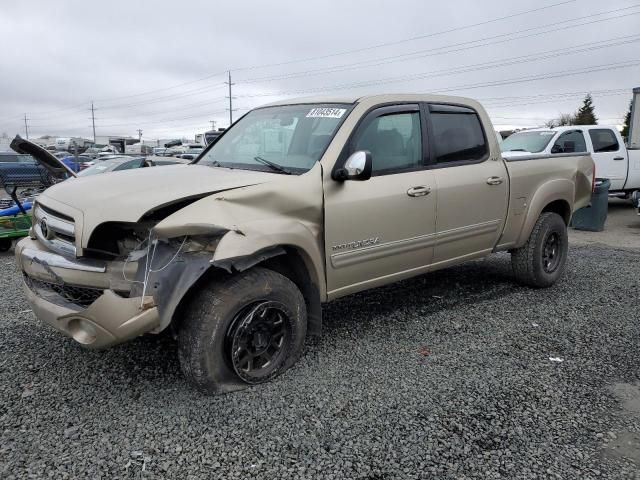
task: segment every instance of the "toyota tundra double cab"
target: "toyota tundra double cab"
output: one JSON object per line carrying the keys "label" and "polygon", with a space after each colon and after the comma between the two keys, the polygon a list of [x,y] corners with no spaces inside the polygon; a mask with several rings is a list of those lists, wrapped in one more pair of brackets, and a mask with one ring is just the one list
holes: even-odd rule
{"label": "toyota tundra double cab", "polygon": [[[106,348],[142,335],[171,328],[177,338],[180,363],[187,378],[205,392],[220,393],[267,381],[291,367],[302,353],[306,336],[321,332],[323,302],[503,251],[510,251],[515,280],[533,287],[550,287],[562,276],[568,256],[567,228],[573,211],[589,204],[595,167],[589,154],[527,155],[503,159],[490,120],[479,102],[464,98],[426,95],[380,95],[355,98],[315,98],[278,102],[249,111],[190,164],[125,171],[81,178],[70,178],[46,190],[35,202],[31,235],[16,246],[16,257],[24,279],[26,295],[37,317],[88,348]],[[17,137],[13,147],[52,163],[49,153]]]}

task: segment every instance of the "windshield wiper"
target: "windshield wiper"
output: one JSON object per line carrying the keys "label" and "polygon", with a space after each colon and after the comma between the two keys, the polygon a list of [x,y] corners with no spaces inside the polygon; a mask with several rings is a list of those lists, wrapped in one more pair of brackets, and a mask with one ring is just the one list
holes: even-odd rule
{"label": "windshield wiper", "polygon": [[290,175],[293,173],[290,171],[284,167],[278,164],[265,159],[259,156],[254,156],[254,160],[271,168],[272,170],[277,171],[284,174]]}
{"label": "windshield wiper", "polygon": [[527,150],[523,149],[512,149],[508,151],[512,152],[527,152]]}

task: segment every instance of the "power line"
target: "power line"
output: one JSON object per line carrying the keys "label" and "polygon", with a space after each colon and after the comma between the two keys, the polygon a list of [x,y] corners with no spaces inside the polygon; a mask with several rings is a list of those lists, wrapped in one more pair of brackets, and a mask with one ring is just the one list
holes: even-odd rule
{"label": "power line", "polygon": [[[142,121],[145,125],[152,124],[161,124],[189,119],[196,118],[206,118],[211,115],[226,113],[228,110],[219,110],[221,111],[208,112],[204,112],[196,115],[192,115],[184,117],[175,118],[175,117],[150,122]],[[130,123],[123,123],[104,125],[101,127],[110,127],[129,126],[141,123],[141,120],[134,120]],[[244,110],[246,109],[237,109],[237,108],[233,111]]]}
{"label": "power line", "polygon": [[522,96],[489,97],[483,97],[479,99],[485,104],[491,102],[496,101],[519,100],[527,100],[539,98],[543,98],[548,99],[558,97],[562,97],[576,95],[585,95],[589,93],[595,94],[616,93],[624,92],[625,93],[630,94],[632,87],[627,88],[599,90],[586,90],[570,92],[551,93]]}
{"label": "power line", "polygon": [[[559,30],[558,29],[512,38],[513,34],[539,29],[574,21],[637,8],[640,4],[598,13],[519,31],[494,36],[453,45],[377,59],[336,66],[312,71],[298,72],[278,77],[262,77],[262,79],[278,79],[295,78],[313,73],[319,73],[324,70],[329,73],[351,69],[375,66],[381,64],[414,59],[419,55],[423,56],[440,55],[482,46],[525,38],[529,36],[539,35]],[[206,86],[183,92],[150,99],[131,104],[131,103],[101,106],[104,109],[129,108],[138,106],[167,101],[188,96],[199,95],[207,91],[225,87],[221,86]],[[468,25],[452,29],[393,42],[366,47],[367,50],[398,43],[403,43],[422,38],[439,35],[462,29],[503,20],[571,2],[562,2],[549,6],[530,10],[491,20],[478,24]],[[127,98],[155,92],[168,90],[175,87],[164,88],[122,97],[112,97],[111,101],[118,98]],[[597,22],[614,19],[622,17],[612,17],[574,25],[569,25],[564,28],[573,28]],[[495,42],[473,46],[468,46],[470,44],[503,37],[511,37],[499,42]],[[221,75],[217,73],[203,78],[180,84],[174,87],[190,84]],[[327,56],[335,56],[354,52],[350,51],[336,54],[330,54]],[[467,46],[457,50],[452,50],[451,46]],[[257,81],[260,79],[249,79],[245,83]],[[240,69],[252,69],[260,67],[243,67]],[[372,61],[383,62],[376,64],[371,64]],[[59,116],[67,116],[73,113],[67,113]],[[65,108],[64,110],[75,108],[75,106]],[[291,64],[297,61],[290,61]]]}
{"label": "power line", "polygon": [[[226,96],[214,100],[209,102],[201,102],[185,105],[175,108],[171,107],[170,112],[185,111],[189,111],[195,109],[201,108],[205,106],[212,105],[228,101]],[[133,118],[142,116],[145,118],[154,117],[158,115],[166,115],[168,112],[166,108],[162,111],[156,111],[147,113],[143,113],[135,116]],[[103,117],[106,119],[113,119],[113,117]]]}
{"label": "power line", "polygon": [[429,78],[496,68],[554,58],[566,55],[587,52],[591,52],[598,49],[608,48],[640,41],[640,34],[625,37],[621,37],[623,40],[616,42],[612,42],[619,39],[605,40],[609,44],[603,44],[600,42],[593,42],[585,44],[526,55],[493,61],[436,71],[413,74],[394,77],[389,77],[368,82],[359,82],[348,84],[339,85],[335,87],[348,88],[356,88],[366,86],[373,84],[378,85]]}
{"label": "power line", "polygon": [[[628,96],[633,86],[619,89],[597,90],[585,90],[569,92],[561,92],[523,96],[483,97],[478,98],[488,110],[492,110],[496,108],[506,108],[514,106],[530,105],[534,105],[546,103],[556,103],[564,99],[568,100],[576,97],[580,97],[585,95],[591,93],[595,99],[603,96],[622,95]],[[204,115],[221,114],[227,112],[227,109],[214,112],[205,112],[202,116],[198,115],[178,118],[173,117],[165,120],[160,120],[156,122],[146,122],[146,124],[160,124],[175,121],[180,121],[192,118],[205,118]],[[178,128],[184,128],[200,126],[202,122],[194,124],[173,126],[165,128],[153,127],[152,131],[171,130]],[[132,126],[141,121],[136,120],[129,123],[121,123],[110,125],[103,125],[103,128],[125,126]],[[76,126],[65,126],[65,129],[82,128],[86,126],[78,125]],[[42,128],[57,128],[52,126],[42,125],[36,125],[35,127]],[[32,124],[30,127],[34,128]]]}
{"label": "power line", "polygon": [[102,107],[102,109],[127,108],[170,100],[181,98],[189,96],[199,95],[209,91],[220,89],[224,88],[224,85],[216,85],[214,86],[207,86],[185,92],[182,93],[159,97],[131,104],[131,103],[120,104],[114,105],[107,105]]}
{"label": "power line", "polygon": [[[341,56],[414,41],[455,32],[522,16],[575,2],[577,0],[567,0],[549,5],[511,14],[477,23],[464,25],[450,29],[379,44],[340,52],[336,52],[319,56],[268,64],[239,67],[233,70],[250,70],[303,62]],[[162,88],[134,94],[107,98],[98,100],[99,103],[142,96],[150,94],[169,90],[224,75],[225,72],[218,72],[194,80]],[[112,108],[136,106],[147,103],[146,101],[132,105],[124,104],[118,105],[104,106],[101,108]],[[64,110],[81,107],[84,105],[80,105],[71,107],[66,107],[52,111],[54,113]],[[178,98],[183,95],[178,94],[159,98]],[[39,116],[46,116],[49,112],[39,114]],[[148,102],[152,103],[160,99],[153,99]],[[15,117],[7,117],[8,120]]]}
{"label": "power line", "polygon": [[[508,65],[519,63],[523,63],[557,56],[577,53],[616,46],[638,41],[640,40],[640,34],[608,39],[601,42],[592,42],[571,47],[543,52],[485,63],[434,72],[426,72],[419,74],[414,74],[414,78],[424,78],[448,74],[460,73],[464,73],[469,71],[493,68],[504,66],[504,62],[509,62]],[[159,101],[168,97],[160,97],[160,98],[138,103],[125,105],[126,108]],[[220,99],[212,102],[192,104],[195,108],[204,105],[217,103],[224,99]],[[229,99],[230,107],[230,111],[232,108],[232,97],[231,93],[225,98]],[[192,106],[184,106],[172,110],[188,110]],[[155,112],[144,116],[155,115],[165,113],[163,112]],[[231,85],[236,85],[228,81],[224,82],[231,89]],[[361,84],[353,84],[355,88]],[[232,120],[232,112],[230,112],[230,120]],[[111,106],[106,108],[116,108],[116,106]],[[602,42],[609,42],[609,44],[602,44]],[[537,56],[541,58],[531,58]],[[617,43],[610,43],[617,41]]]}
{"label": "power line", "polygon": [[[626,18],[631,15],[638,15],[640,12],[626,13],[622,15],[580,23],[564,24],[595,17],[640,7],[640,4],[633,6],[569,19],[545,25],[482,38],[408,53],[389,56],[357,62],[352,62],[345,64],[297,72],[275,76],[258,77],[240,80],[240,83],[252,83],[305,77],[311,75],[325,74],[384,65],[391,63],[414,60],[427,57],[467,51],[471,48],[477,48],[515,41],[555,32],[621,18]],[[559,25],[563,25],[562,27],[550,29],[545,31],[522,35],[523,32],[538,30]],[[492,42],[480,43],[489,40],[497,40]]]}
{"label": "power line", "polygon": [[[321,87],[308,90],[299,90],[292,92],[261,93],[250,95],[244,95],[245,98],[254,97],[267,96],[288,95],[292,93],[305,93],[358,88],[369,86],[415,80],[448,74],[463,73],[479,70],[504,66],[511,64],[535,61],[571,53],[577,53],[581,51],[588,51],[587,49],[579,50],[575,50],[571,52],[565,51],[567,49],[557,49],[551,51],[511,58],[512,59],[498,60],[479,64],[463,66],[448,70],[433,72],[426,72],[400,77],[393,77],[385,79],[368,82],[363,82],[339,85],[328,87]],[[108,109],[127,108],[154,103],[167,101],[178,98],[194,95],[199,95],[211,90],[225,88],[223,84],[218,86],[206,86],[180,93],[154,98],[131,104],[108,105],[100,108]],[[592,49],[607,48],[637,41],[639,39],[630,39],[637,36],[636,34],[624,37],[620,37],[616,39],[607,40],[604,42],[612,42],[616,40],[621,40],[617,43],[605,45],[597,45],[598,42],[593,42],[589,44],[580,45],[572,48],[577,48],[592,44]],[[236,84],[231,82],[231,73],[227,71],[228,81],[223,83],[228,86],[229,92],[229,96],[224,98],[229,98],[229,116],[231,122],[233,118],[232,113],[235,109],[233,109],[232,96],[231,86]],[[589,18],[631,9],[637,8],[640,4],[595,14],[583,17],[579,17],[579,19]],[[565,27],[565,29],[583,25],[615,19],[621,16],[595,20],[578,25],[570,25]],[[401,57],[414,56],[408,59],[420,58],[414,55],[426,52],[422,51],[399,55],[392,57],[383,57],[395,59]],[[533,27],[529,29],[520,31],[535,30],[572,21],[576,19],[571,19],[539,27]],[[92,125],[95,138],[95,119],[93,101],[92,104]],[[493,38],[501,37],[513,34],[505,34],[478,40],[474,42],[482,41]],[[182,110],[189,110],[191,106],[182,106],[171,111]],[[62,108],[59,111],[75,109],[76,106]],[[146,114],[147,117],[151,115],[160,115],[165,112],[155,112],[151,114]],[[58,116],[64,116],[75,115],[75,113],[69,112]],[[193,105],[196,108],[206,104],[201,102]],[[550,32],[549,31],[535,33],[531,35],[538,35]],[[640,14],[640,12],[632,12],[625,15],[633,15]],[[369,63],[367,66],[375,66],[370,63],[374,60],[359,63]],[[167,90],[171,87],[166,88],[153,91],[152,92]],[[213,102],[207,102],[210,104],[225,100],[220,99]],[[291,78],[295,78],[296,73],[288,75]],[[452,53],[451,49],[440,54]],[[185,84],[194,83],[199,80],[195,80],[190,82],[185,82]],[[464,42],[458,45],[468,44],[470,42]],[[615,68],[627,68],[622,65]],[[527,36],[521,36],[514,39],[524,38]],[[505,42],[513,39],[504,39]],[[288,78],[285,75],[280,78]],[[25,129],[28,128],[25,121]],[[449,47],[438,47],[441,49]],[[195,118],[193,117],[182,117],[184,118]],[[624,42],[620,39],[627,39]],[[375,45],[369,48],[376,48]],[[561,2],[565,4],[571,2]],[[441,34],[437,32],[433,35]],[[429,49],[432,51],[438,49]],[[328,67],[332,69],[337,67]],[[496,85],[487,85],[491,87]],[[479,87],[470,87],[474,89]],[[541,79],[537,77],[535,80]],[[498,18],[493,21],[498,21]],[[410,42],[410,39],[405,40]],[[537,56],[539,58],[532,58]]]}
{"label": "power line", "polygon": [[592,94],[596,98],[611,96],[629,96],[632,89],[632,87],[619,91],[604,92],[594,91],[589,91],[577,92],[574,94],[562,96],[558,96],[543,100],[524,101],[510,101],[494,104],[482,101],[486,109],[501,108],[505,108],[517,106],[537,105],[549,103],[556,103],[560,101],[583,97],[588,94]]}
{"label": "power line", "polygon": [[328,54],[298,59],[282,62],[233,68],[234,71],[238,71],[280,66],[317,60],[352,54],[375,49],[409,42],[442,35],[498,22],[504,20],[526,15],[567,4],[575,2],[577,0],[568,0],[541,7],[496,18],[481,22],[461,26],[436,32],[416,36],[389,42]]}
{"label": "power line", "polygon": [[[382,81],[376,80],[368,82],[335,85],[308,89],[240,95],[237,97],[244,98],[278,96],[282,96],[346,90],[357,88],[409,81],[418,79],[427,78],[430,74],[429,72],[417,75],[389,78]],[[482,86],[495,86],[521,82],[526,80],[527,81],[546,78],[554,78],[598,71],[608,68],[616,69],[629,67],[638,65],[638,60],[633,60],[634,63],[624,62],[620,64],[610,64],[579,69],[576,71],[566,71],[555,73],[551,73],[529,77],[521,77],[504,81],[503,80],[491,82],[457,86],[458,87],[448,88],[437,90],[441,93],[444,92],[462,90],[469,88],[478,88]]]}
{"label": "power line", "polygon": [[[247,66],[241,66],[232,70],[250,70],[304,62],[323,59],[371,50],[433,37],[447,34],[502,21],[550,9],[567,4],[576,2],[578,0],[566,0],[541,7],[511,14],[477,23],[464,25],[446,30],[416,36],[398,40],[340,52],[336,52],[319,56],[261,65]],[[228,73],[223,71],[210,74],[197,79],[158,89],[127,95],[107,98],[97,100],[100,102],[106,102],[123,99],[137,97],[173,89],[211,79],[216,77],[220,77]]]}
{"label": "power line", "polygon": [[99,101],[104,102],[110,102],[110,101],[143,96],[148,94],[160,92],[170,90],[195,83],[211,79],[216,77],[223,76],[226,72],[221,72],[212,74],[193,80],[185,82],[171,86],[130,95],[127,95],[115,97],[111,97],[103,99],[99,99]]}

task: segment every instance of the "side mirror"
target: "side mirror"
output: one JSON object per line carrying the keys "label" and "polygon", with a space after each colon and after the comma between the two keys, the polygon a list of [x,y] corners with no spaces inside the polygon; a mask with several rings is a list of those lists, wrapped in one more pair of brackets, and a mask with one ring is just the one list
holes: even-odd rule
{"label": "side mirror", "polygon": [[333,179],[337,181],[355,180],[360,181],[368,180],[371,176],[372,172],[372,157],[370,151],[356,151],[347,158],[343,167],[336,170],[333,175]]}

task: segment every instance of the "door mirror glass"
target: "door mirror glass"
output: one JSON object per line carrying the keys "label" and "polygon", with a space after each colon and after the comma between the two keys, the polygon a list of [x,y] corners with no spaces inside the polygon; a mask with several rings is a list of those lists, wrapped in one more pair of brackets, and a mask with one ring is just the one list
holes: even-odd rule
{"label": "door mirror glass", "polygon": [[352,180],[367,180],[371,177],[372,167],[372,157],[370,151],[360,150],[362,151],[357,151],[350,155],[345,162],[343,167],[336,170],[333,176],[335,180],[339,181]]}

